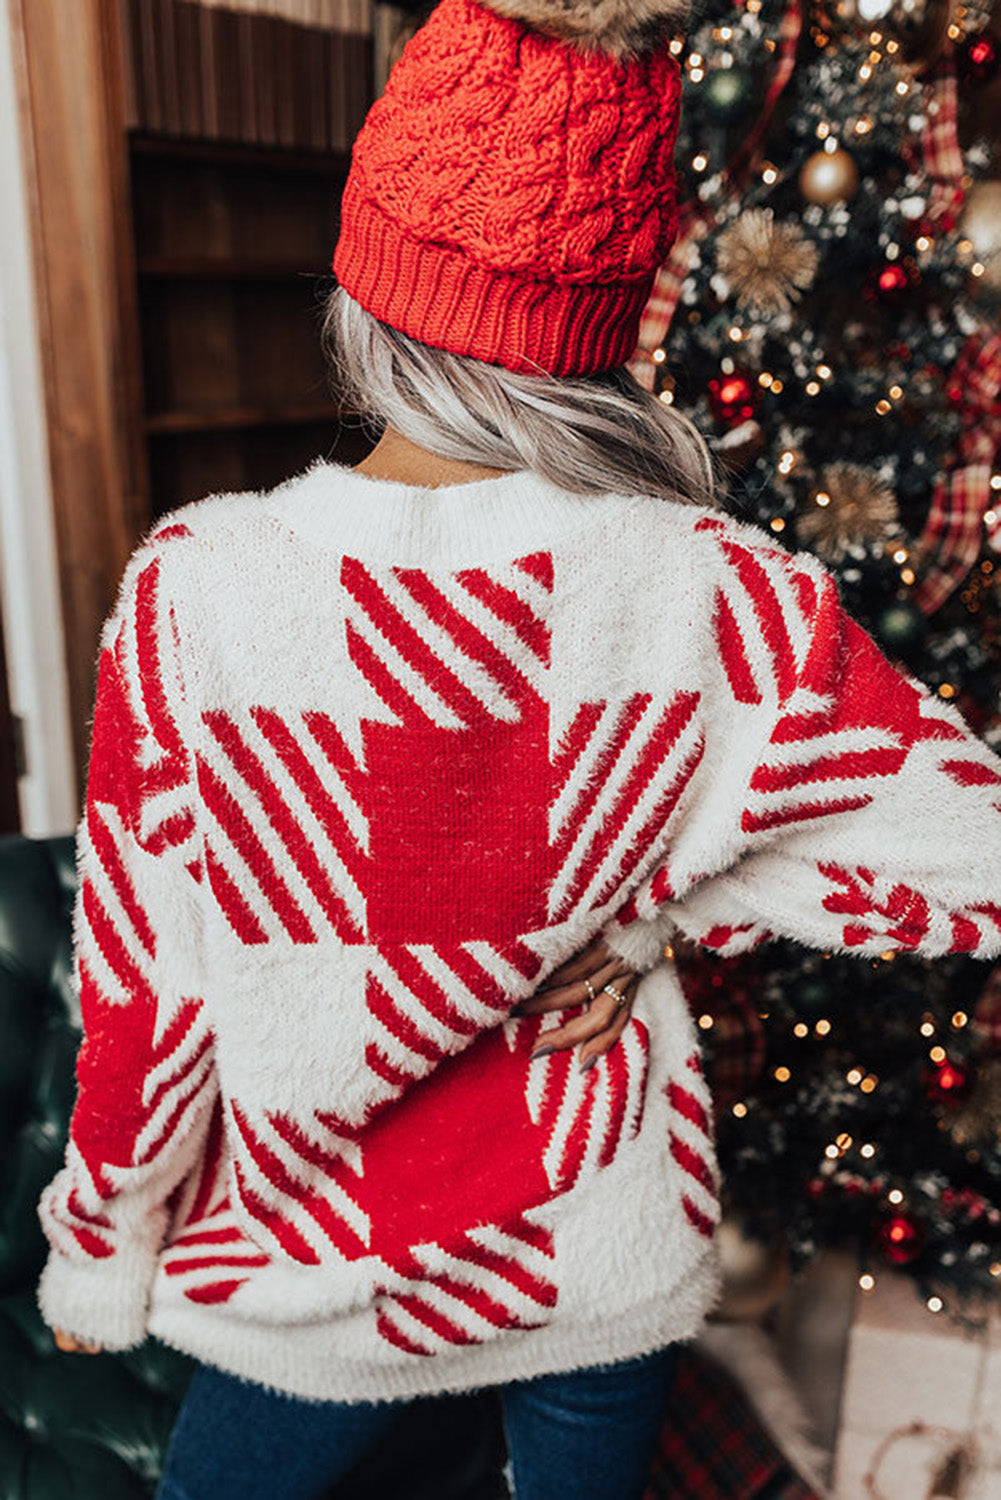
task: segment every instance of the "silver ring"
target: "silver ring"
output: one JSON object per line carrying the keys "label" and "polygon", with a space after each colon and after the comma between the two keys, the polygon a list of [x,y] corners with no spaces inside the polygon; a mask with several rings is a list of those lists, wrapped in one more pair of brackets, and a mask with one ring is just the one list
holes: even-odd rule
{"label": "silver ring", "polygon": [[587,991],[588,999],[588,1005],[592,1004],[596,998],[596,993],[589,978],[585,977],[582,981]]}
{"label": "silver ring", "polygon": [[609,983],[602,987],[602,992],[611,996],[615,1001],[617,1008],[622,1006],[627,1000],[627,995],[623,992],[617,990]]}

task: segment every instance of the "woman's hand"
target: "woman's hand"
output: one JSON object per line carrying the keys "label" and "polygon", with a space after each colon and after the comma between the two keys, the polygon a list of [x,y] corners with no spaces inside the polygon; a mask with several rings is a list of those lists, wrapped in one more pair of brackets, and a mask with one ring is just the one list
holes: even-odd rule
{"label": "woman's hand", "polygon": [[89,1354],[94,1354],[102,1352],[102,1345],[91,1343],[78,1339],[74,1336],[57,1329],[54,1333],[55,1342],[59,1348],[67,1352],[77,1352]]}
{"label": "woman's hand", "polygon": [[[639,978],[624,961],[612,954],[603,942],[596,941],[549,976],[546,984],[511,1010],[513,1015],[537,1015],[578,1005],[588,1007],[583,1015],[540,1036],[531,1056],[535,1057],[581,1044],[580,1063],[582,1071],[590,1067],[614,1046],[628,1021]],[[603,990],[607,985],[626,998],[621,1003]]]}

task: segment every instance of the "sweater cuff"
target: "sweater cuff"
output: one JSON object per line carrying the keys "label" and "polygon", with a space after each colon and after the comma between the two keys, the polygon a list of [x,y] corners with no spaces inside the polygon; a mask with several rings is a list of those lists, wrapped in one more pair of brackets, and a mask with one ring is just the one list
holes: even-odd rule
{"label": "sweater cuff", "polygon": [[608,948],[637,973],[644,973],[652,969],[665,958],[665,949],[677,930],[676,924],[661,911],[652,919],[637,918],[625,925],[613,919],[602,932],[602,938]]}
{"label": "sweater cuff", "polygon": [[36,1289],[37,1304],[43,1320],[52,1330],[59,1329],[84,1341],[97,1343],[107,1350],[118,1351],[136,1347],[146,1339],[149,1298],[158,1256],[138,1246],[104,1259],[84,1262],[70,1259],[56,1249],[51,1249]]}

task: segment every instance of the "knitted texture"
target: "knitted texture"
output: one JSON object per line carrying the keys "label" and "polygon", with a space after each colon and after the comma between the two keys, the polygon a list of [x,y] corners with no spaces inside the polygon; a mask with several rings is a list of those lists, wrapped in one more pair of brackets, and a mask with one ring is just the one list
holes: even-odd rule
{"label": "knitted texture", "polygon": [[680,68],[665,44],[628,61],[579,49],[493,12],[474,0],[443,0],[424,27],[411,39],[355,142],[333,268],[343,287],[373,315],[419,341],[525,373],[586,374],[625,363],[635,349],[641,315],[658,269],[678,231],[673,158],[680,102]]}
{"label": "knitted texture", "polygon": [[[352,1401],[460,1389],[637,1354],[696,1332],[718,1293],[719,1176],[697,1034],[663,943],[679,930],[720,953],[741,952],[777,935],[844,952],[1001,955],[1001,763],[952,708],[891,666],[840,606],[833,578],[810,555],[783,553],[764,532],[705,508],[620,496],[581,500],[523,472],[441,491],[410,489],[321,463],[268,495],[216,497],[180,510],[136,552],[103,635],[86,808],[80,827],[75,956],[84,1027],[67,1159],[38,1202],[51,1250],[38,1290],[46,1322],[119,1349],[150,1332],[199,1358],[301,1396]],[[565,1050],[530,1060],[532,1046],[575,1011],[518,1018],[511,1007],[599,932],[646,970],[621,1041],[587,1073]],[[607,630],[608,566],[619,580],[616,630]]]}

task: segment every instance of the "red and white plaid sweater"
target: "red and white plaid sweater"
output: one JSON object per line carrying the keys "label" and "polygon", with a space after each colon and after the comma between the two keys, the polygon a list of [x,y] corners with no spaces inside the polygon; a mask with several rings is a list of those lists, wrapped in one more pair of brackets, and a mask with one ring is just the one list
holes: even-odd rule
{"label": "red and white plaid sweater", "polygon": [[[351,1401],[459,1389],[620,1358],[696,1333],[717,1295],[718,1170],[697,1038],[664,945],[675,928],[725,954],[783,935],[824,949],[1001,955],[1001,763],[954,710],[892,667],[840,606],[834,581],[812,556],[781,551],[763,531],[710,510],[637,497],[574,498],[525,472],[437,491],[408,488],[321,463],[267,495],[213,497],[175,513],[135,552],[102,639],[86,810],[80,826],[75,952],[84,1034],[66,1163],[43,1192],[38,1211],[52,1248],[37,1293],[47,1323],[121,1349],[152,1333],[199,1358],[298,1395]],[[622,1041],[588,1073],[565,1050],[529,1061],[538,1033],[561,1020],[508,1014],[553,969],[600,931],[646,972]]]}

